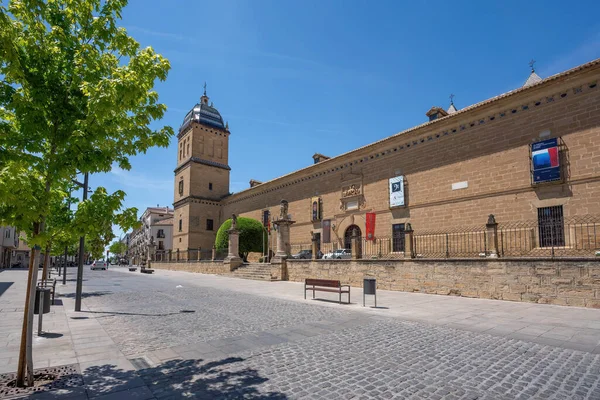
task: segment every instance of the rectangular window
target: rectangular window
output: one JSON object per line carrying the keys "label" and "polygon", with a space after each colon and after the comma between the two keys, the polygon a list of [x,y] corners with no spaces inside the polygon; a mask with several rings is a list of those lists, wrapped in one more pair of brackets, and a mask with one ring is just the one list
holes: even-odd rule
{"label": "rectangular window", "polygon": [[164,230],[163,229],[159,229],[157,233],[157,237],[160,238],[165,238]]}
{"label": "rectangular window", "polygon": [[211,183],[209,183],[209,190],[213,191],[212,190],[213,188],[213,184]]}
{"label": "rectangular window", "polygon": [[562,204],[561,206],[557,206],[538,208],[538,225],[539,241],[540,247],[561,247],[565,245],[563,209]]}
{"label": "rectangular window", "polygon": [[184,184],[183,180],[180,180],[179,185],[179,194],[182,195],[183,195],[184,188]]}
{"label": "rectangular window", "polygon": [[206,230],[211,231],[213,231],[213,220],[211,219],[207,219],[206,222]]}
{"label": "rectangular window", "polygon": [[323,220],[322,223],[323,239],[323,243],[331,243],[331,232],[330,234],[331,226],[331,220]]}
{"label": "rectangular window", "polygon": [[158,250],[164,250],[164,243],[163,241],[159,241],[158,246]]}
{"label": "rectangular window", "polygon": [[405,252],[405,223],[399,224],[392,224],[392,242],[393,252]]}
{"label": "rectangular window", "polygon": [[179,232],[183,231],[182,230],[182,219],[180,219],[179,222]]}
{"label": "rectangular window", "polygon": [[268,210],[263,210],[263,225],[264,227],[268,227],[269,223],[270,211]]}

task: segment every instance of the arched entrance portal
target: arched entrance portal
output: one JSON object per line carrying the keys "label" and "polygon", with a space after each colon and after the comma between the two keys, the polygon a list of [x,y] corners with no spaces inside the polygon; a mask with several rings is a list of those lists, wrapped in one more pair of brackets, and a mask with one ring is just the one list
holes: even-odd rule
{"label": "arched entrance portal", "polygon": [[347,249],[351,249],[352,245],[352,241],[351,239],[353,235],[353,232],[356,231],[356,235],[360,238],[362,236],[361,229],[356,225],[351,225],[345,230],[344,237],[344,247]]}

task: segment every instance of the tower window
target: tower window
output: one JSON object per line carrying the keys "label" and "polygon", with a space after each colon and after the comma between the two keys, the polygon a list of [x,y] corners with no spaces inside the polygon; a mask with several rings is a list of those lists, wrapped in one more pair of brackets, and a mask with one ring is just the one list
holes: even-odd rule
{"label": "tower window", "polygon": [[213,231],[213,223],[214,223],[212,219],[207,219],[206,222],[206,230],[211,231]]}
{"label": "tower window", "polygon": [[180,233],[182,230],[182,219],[180,219],[179,222],[179,227],[178,225],[179,231]]}
{"label": "tower window", "polygon": [[179,194],[183,196],[184,184],[183,180],[180,180],[179,185]]}
{"label": "tower window", "polygon": [[211,183],[209,183],[209,190],[213,191],[212,190],[213,188],[213,184]]}

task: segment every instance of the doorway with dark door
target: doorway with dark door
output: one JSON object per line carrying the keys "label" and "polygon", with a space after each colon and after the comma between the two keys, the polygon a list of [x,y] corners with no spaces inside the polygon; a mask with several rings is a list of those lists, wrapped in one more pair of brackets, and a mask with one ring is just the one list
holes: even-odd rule
{"label": "doorway with dark door", "polygon": [[359,246],[361,241],[362,235],[361,229],[356,225],[351,225],[345,230],[344,237],[344,248],[351,250],[352,246],[352,237],[354,233],[355,232],[357,233],[356,234],[359,238]]}

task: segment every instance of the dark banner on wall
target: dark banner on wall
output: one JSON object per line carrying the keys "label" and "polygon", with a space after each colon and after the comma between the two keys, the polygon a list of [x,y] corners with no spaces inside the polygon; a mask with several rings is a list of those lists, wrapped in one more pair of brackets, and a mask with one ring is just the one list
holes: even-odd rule
{"label": "dark banner on wall", "polygon": [[323,235],[322,240],[323,238],[323,243],[330,243],[331,241],[330,231],[331,225],[331,221],[329,220],[323,220],[322,225],[322,229]]}
{"label": "dark banner on wall", "polygon": [[366,213],[366,239],[369,240],[374,240],[375,223],[376,219],[376,214],[374,213]]}
{"label": "dark banner on wall", "polygon": [[534,143],[531,146],[532,174],[534,184],[552,181],[557,181],[561,179],[559,159],[559,154],[558,139],[554,138]]}
{"label": "dark banner on wall", "polygon": [[318,197],[313,197],[311,200],[311,220],[313,221],[317,221],[321,220],[320,203],[320,198]]}

